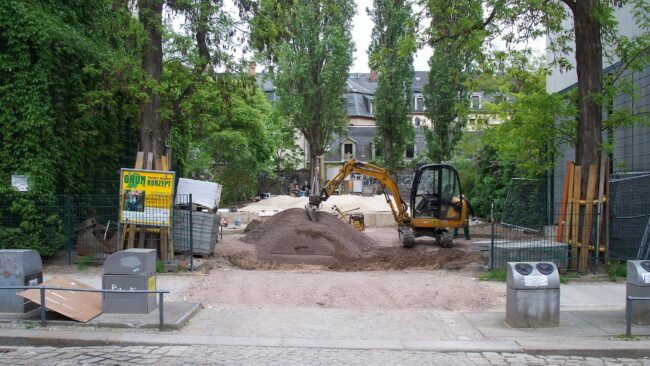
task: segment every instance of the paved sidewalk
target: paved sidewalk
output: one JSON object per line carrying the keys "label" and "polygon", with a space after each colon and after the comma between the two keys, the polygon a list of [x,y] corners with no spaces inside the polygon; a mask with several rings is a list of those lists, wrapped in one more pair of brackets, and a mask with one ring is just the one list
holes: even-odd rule
{"label": "paved sidewalk", "polygon": [[[625,331],[624,308],[624,284],[563,284],[560,327],[540,329],[513,329],[504,324],[505,310],[489,312],[460,312],[425,310],[370,311],[314,308],[242,308],[204,307],[183,329],[161,332],[142,329],[113,329],[55,325],[30,329],[9,324],[0,328],[0,364],[40,364],[35,357],[44,357],[65,364],[101,363],[114,364],[147,363],[181,365],[190,364],[251,364],[255,360],[263,360],[268,364],[424,364],[463,364],[470,365],[497,364],[584,365],[623,364],[641,365],[648,364],[644,357],[650,357],[650,337],[641,336],[630,339],[621,336]],[[650,326],[634,326],[632,333],[650,335]],[[19,347],[25,344],[74,348]],[[108,357],[108,353],[122,354],[123,359]],[[137,352],[148,357],[130,355]],[[104,349],[116,350],[107,353]]]}

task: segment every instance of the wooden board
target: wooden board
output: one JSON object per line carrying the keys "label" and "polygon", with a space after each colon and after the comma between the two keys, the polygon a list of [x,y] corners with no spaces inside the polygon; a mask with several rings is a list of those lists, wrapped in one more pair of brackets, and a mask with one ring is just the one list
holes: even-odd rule
{"label": "wooden board", "polygon": [[[86,323],[102,313],[102,295],[98,292],[84,292],[51,290],[45,290],[45,304],[46,308],[78,321]],[[72,288],[91,289],[93,288],[75,279],[65,276],[58,276],[40,284],[43,286],[66,288]],[[17,294],[32,301],[40,305],[41,300],[39,289],[29,289]]]}
{"label": "wooden board", "polygon": [[145,164],[144,168],[148,170],[153,170],[154,158],[154,157],[153,153],[149,152],[147,155]]}
{"label": "wooden board", "polygon": [[571,251],[571,269],[578,270],[578,248],[580,244],[579,230],[580,228],[579,222],[580,214],[580,207],[579,203],[581,194],[581,182],[582,172],[580,166],[574,166],[573,183],[572,202],[571,225],[571,242],[572,246]]}
{"label": "wooden board", "polygon": [[142,151],[138,151],[136,155],[136,159],[135,166],[136,169],[141,169],[144,165],[144,152]]}
{"label": "wooden board", "polygon": [[161,170],[166,171],[170,170],[169,169],[169,162],[167,156],[162,156],[161,159],[162,165]]}
{"label": "wooden board", "polygon": [[600,260],[599,256],[604,242],[602,234],[603,230],[603,200],[605,192],[605,186],[606,178],[605,171],[606,173],[607,156],[605,153],[601,153],[600,165],[599,170],[599,181],[597,197],[598,198],[597,215],[598,215],[597,220],[596,239],[595,243],[596,248],[595,252],[596,266]]}
{"label": "wooden board", "polygon": [[592,240],[591,235],[593,208],[595,199],[598,174],[598,167],[595,163],[589,166],[587,189],[587,192],[585,198],[586,203],[584,212],[582,236],[580,251],[579,272],[586,272],[588,267],[589,253],[589,246]]}
{"label": "wooden board", "polygon": [[154,163],[154,170],[163,170],[162,167],[162,161],[161,157],[156,157]]}

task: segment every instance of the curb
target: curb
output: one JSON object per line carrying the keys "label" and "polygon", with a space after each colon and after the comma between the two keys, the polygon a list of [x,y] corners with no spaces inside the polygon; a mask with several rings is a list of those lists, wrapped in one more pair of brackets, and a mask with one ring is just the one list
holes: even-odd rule
{"label": "curb", "polygon": [[636,358],[650,357],[650,340],[636,341],[619,341],[596,339],[578,339],[563,344],[555,340],[490,340],[468,341],[412,341],[390,340],[338,339],[316,339],[214,336],[188,335],[157,333],[155,337],[148,333],[127,333],[87,331],[9,329],[0,329],[0,346],[40,346],[63,347],[98,346],[191,346],[196,345],[215,346],[262,347],[334,349],[357,350],[415,351],[448,353],[469,352],[525,353],[535,355],[549,355],[595,357]]}

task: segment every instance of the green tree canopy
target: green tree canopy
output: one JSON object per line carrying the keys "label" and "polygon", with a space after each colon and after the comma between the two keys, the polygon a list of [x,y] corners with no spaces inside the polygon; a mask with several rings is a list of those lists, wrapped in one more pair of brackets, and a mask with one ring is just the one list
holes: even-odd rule
{"label": "green tree canopy", "polygon": [[354,12],[353,4],[347,0],[313,1],[302,0],[287,2],[266,1],[262,0],[251,23],[253,40],[253,45],[268,59],[274,61],[274,83],[280,98],[278,106],[294,128],[302,133],[309,145],[309,152],[311,159],[311,181],[317,178],[316,173],[318,158],[332,141],[334,133],[343,133],[347,124],[346,102],[343,98],[346,91],[346,82],[354,48],[351,38],[351,24]]}
{"label": "green tree canopy", "polygon": [[401,166],[406,145],[414,139],[414,130],[410,118],[410,114],[413,108],[411,85],[414,76],[413,63],[414,54],[416,50],[415,27],[415,20],[412,11],[412,4],[407,0],[374,0],[372,9],[367,10],[374,23],[372,38],[368,52],[370,68],[379,74],[378,83],[374,98],[374,113],[378,133],[375,138],[383,145],[383,156],[386,167],[391,170]]}
{"label": "green tree canopy", "polygon": [[[450,158],[466,123],[466,116],[468,107],[467,84],[468,77],[472,71],[472,67],[480,56],[484,38],[484,34],[479,32],[467,32],[472,26],[482,21],[483,14],[480,1],[473,0],[428,1],[426,9],[431,17],[431,22],[427,30],[429,42],[434,50],[429,62],[430,68],[428,82],[423,91],[427,108],[427,114],[432,124],[433,131],[425,130],[425,137],[427,144],[427,154],[432,161],[441,162]],[[464,33],[470,35],[462,38],[454,38],[453,34]]]}

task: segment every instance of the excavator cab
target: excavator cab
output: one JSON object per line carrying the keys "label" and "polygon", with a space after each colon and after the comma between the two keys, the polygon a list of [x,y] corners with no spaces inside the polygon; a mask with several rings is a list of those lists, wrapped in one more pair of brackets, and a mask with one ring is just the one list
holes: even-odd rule
{"label": "excavator cab", "polygon": [[444,164],[428,164],[419,168],[416,172],[411,190],[410,213],[416,227],[459,227],[460,223],[464,223],[462,197],[460,182],[458,173],[452,166]]}

